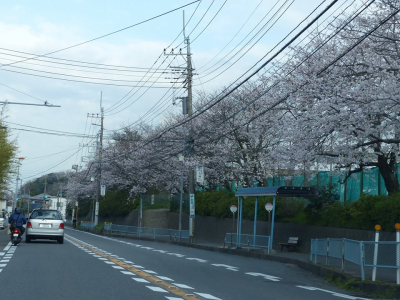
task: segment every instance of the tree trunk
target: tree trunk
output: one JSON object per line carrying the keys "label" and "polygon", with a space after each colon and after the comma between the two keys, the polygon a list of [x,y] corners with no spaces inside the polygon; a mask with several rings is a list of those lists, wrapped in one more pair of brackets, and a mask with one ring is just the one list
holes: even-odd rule
{"label": "tree trunk", "polygon": [[393,194],[394,193],[399,192],[399,184],[397,180],[395,171],[396,162],[396,158],[395,153],[391,152],[387,155],[379,155],[378,158],[378,166],[380,173],[382,176],[385,183],[386,188],[389,194]]}

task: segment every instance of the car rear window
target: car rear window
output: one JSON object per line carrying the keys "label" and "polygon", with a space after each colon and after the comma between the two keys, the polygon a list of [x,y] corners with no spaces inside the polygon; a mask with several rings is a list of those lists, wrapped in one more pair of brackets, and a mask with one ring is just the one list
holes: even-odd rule
{"label": "car rear window", "polygon": [[62,220],[62,217],[60,212],[59,211],[51,210],[36,210],[34,211],[33,211],[30,217],[30,219],[45,219],[58,220]]}

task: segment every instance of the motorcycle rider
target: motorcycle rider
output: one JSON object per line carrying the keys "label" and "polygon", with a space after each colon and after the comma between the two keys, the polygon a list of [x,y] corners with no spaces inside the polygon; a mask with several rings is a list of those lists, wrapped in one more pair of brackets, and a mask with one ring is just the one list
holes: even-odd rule
{"label": "motorcycle rider", "polygon": [[[15,228],[18,228],[21,232],[21,236],[24,234],[25,230],[26,229],[22,226],[27,223],[27,220],[24,215],[22,215],[20,210],[19,208],[15,208],[14,214],[11,215],[8,220],[11,233]],[[13,221],[15,225],[15,227],[12,227]]]}

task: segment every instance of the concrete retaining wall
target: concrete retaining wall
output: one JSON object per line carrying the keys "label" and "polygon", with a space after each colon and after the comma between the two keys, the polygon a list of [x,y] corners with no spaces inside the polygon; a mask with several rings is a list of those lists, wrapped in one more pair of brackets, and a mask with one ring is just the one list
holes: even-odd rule
{"label": "concrete retaining wall", "polygon": [[[311,239],[320,238],[343,238],[361,241],[373,241],[375,232],[371,231],[317,226],[287,223],[275,223],[274,230],[274,240],[273,249],[280,250],[279,243],[287,242],[289,237],[299,237],[299,241],[298,252],[309,253]],[[226,233],[236,232],[236,223],[232,224],[232,219],[219,219],[212,217],[196,216],[195,221],[195,241],[200,242],[223,244]],[[178,229],[179,213],[169,212],[168,209],[157,209],[153,210],[143,210],[143,227],[165,228]],[[112,222],[113,224],[138,226],[138,211],[134,210],[127,217],[115,217],[99,218],[99,222]],[[257,221],[257,235],[268,235],[269,231],[268,223],[264,221]],[[254,226],[254,221],[242,220],[242,233],[247,234],[253,234]],[[387,232],[381,232],[380,241],[395,241],[395,233]],[[182,214],[182,230],[188,230],[189,219],[188,215]]]}

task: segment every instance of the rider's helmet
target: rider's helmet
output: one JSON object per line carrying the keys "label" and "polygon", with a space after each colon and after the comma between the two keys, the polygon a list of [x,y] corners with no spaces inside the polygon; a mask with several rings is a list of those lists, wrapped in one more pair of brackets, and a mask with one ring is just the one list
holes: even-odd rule
{"label": "rider's helmet", "polygon": [[20,214],[20,209],[19,208],[15,208],[15,212],[16,214]]}

